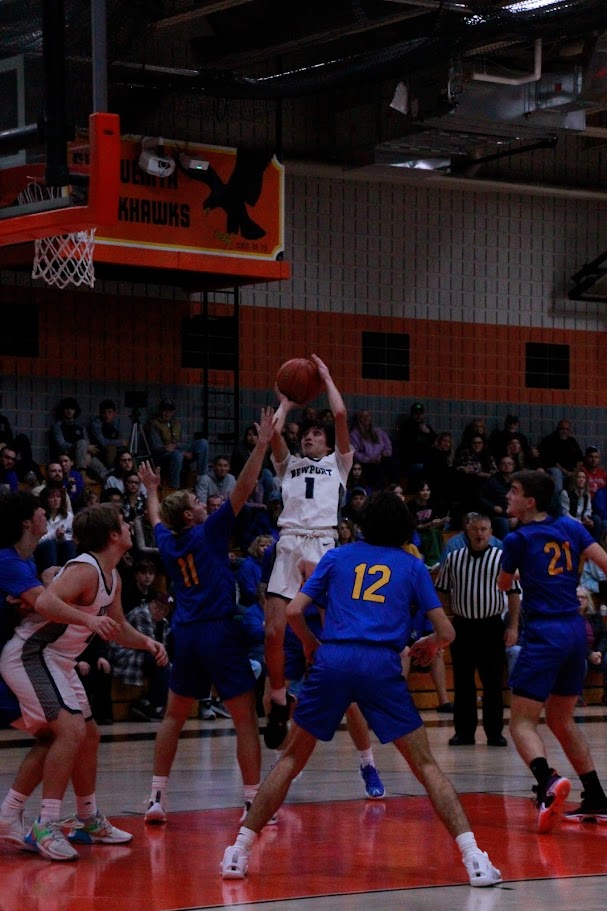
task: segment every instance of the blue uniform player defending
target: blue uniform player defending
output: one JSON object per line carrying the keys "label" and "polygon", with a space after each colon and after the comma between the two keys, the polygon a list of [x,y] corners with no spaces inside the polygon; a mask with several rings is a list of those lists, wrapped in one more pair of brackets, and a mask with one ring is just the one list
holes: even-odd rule
{"label": "blue uniform player defending", "polygon": [[599,781],[586,739],[573,717],[577,699],[583,688],[587,647],[584,621],[579,612],[576,592],[580,559],[582,554],[607,572],[607,555],[581,523],[567,516],[551,517],[548,512],[555,485],[549,475],[538,471],[522,471],[512,475],[508,501],[508,516],[519,519],[523,526],[506,536],[498,585],[504,592],[511,588],[514,575],[518,569],[523,592],[524,625],[521,650],[510,679],[512,690],[510,730],[519,754],[537,779],[538,832],[547,832],[552,828],[570,792],[570,782],[555,772],[547,762],[545,745],[537,727],[544,705],[546,722],[582,781],[583,790],[581,807],[564,815],[566,819],[576,822],[607,822],[607,798]]}
{"label": "blue uniform player defending", "polygon": [[243,780],[245,808],[252,801],[260,782],[261,756],[255,701],[255,679],[248,657],[247,644],[241,623],[235,619],[236,607],[235,583],[228,556],[236,518],[255,486],[274,428],[274,409],[262,410],[256,445],[241,472],[229,499],[207,519],[206,504],[201,503],[191,490],[179,490],[166,497],[160,505],[158,498],[159,476],[147,462],[140,467],[140,476],[148,492],[148,512],[163,563],[174,589],[175,608],[172,620],[173,652],[167,709],[156,738],[151,795],[145,817],[147,823],[166,823],[166,791],[169,775],[176,752],[180,733],[195,700],[208,696],[210,685],[214,684],[233,721],[236,733],[237,757]]}
{"label": "blue uniform player defending", "polygon": [[[433,759],[424,726],[402,675],[400,655],[410,637],[412,601],[429,617],[435,632],[417,641],[412,651],[418,661],[429,664],[437,650],[451,643],[455,632],[441,606],[424,563],[401,549],[412,533],[411,518],[404,502],[391,492],[379,492],[370,496],[361,520],[365,541],[327,552],[287,609],[287,620],[302,642],[309,661],[314,660],[302,687],[291,730],[282,757],[264,781],[242,825],[235,844],[226,849],[220,868],[224,879],[243,879],[247,871],[250,852],[259,832],[284,801],[292,780],[304,768],[318,740],[331,740],[347,707],[355,701],[382,744],[392,741],[426,789],[436,813],[458,844],[472,886],[492,886],[501,880],[500,873],[478,847],[463,809],[452,785]],[[322,645],[310,630],[303,615],[310,602],[319,600],[327,605]]]}

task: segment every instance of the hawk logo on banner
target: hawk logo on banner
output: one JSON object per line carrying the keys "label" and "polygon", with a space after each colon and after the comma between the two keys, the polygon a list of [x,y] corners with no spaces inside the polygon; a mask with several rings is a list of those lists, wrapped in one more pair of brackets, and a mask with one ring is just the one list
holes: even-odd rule
{"label": "hawk logo on banner", "polygon": [[238,149],[233,171],[225,182],[210,164],[206,169],[191,170],[183,167],[179,153],[176,159],[182,170],[190,179],[206,184],[211,191],[203,201],[203,210],[205,214],[218,208],[224,210],[226,217],[225,231],[229,234],[241,235],[242,239],[256,241],[266,236],[266,230],[250,217],[247,207],[255,207],[261,194],[265,172],[273,156],[262,153]]}

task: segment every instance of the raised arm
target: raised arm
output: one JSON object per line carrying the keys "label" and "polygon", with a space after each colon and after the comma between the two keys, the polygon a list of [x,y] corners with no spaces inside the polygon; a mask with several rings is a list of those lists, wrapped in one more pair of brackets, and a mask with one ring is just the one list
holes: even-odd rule
{"label": "raised arm", "polygon": [[274,459],[277,463],[281,463],[289,454],[289,450],[283,436],[283,430],[290,410],[294,407],[294,403],[289,400],[276,386],[275,391],[279,401],[279,405],[275,412],[274,421],[274,433],[271,440],[271,448]]}
{"label": "raised arm", "polygon": [[147,506],[148,514],[152,528],[161,521],[160,517],[158,492],[161,482],[160,473],[160,469],[154,470],[149,462],[143,462],[139,468],[139,476],[147,491]]}
{"label": "raised arm", "polygon": [[347,421],[347,410],[344,401],[331,376],[328,368],[320,358],[316,355],[312,353],[311,358],[316,365],[319,373],[325,385],[330,407],[334,417],[335,427],[335,438],[336,448],[343,454],[350,452],[350,436]]}
{"label": "raised arm", "polygon": [[235,486],[229,497],[235,516],[240,512],[254,488],[260,473],[267,448],[275,432],[275,414],[272,408],[262,409],[259,424],[255,424],[258,435],[256,444],[251,454],[245,463],[240,473]]}

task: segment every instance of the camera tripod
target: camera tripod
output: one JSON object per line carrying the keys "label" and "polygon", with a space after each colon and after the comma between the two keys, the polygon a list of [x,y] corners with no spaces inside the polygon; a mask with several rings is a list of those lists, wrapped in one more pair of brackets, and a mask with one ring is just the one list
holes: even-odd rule
{"label": "camera tripod", "polygon": [[[154,468],[155,466],[148,440],[140,420],[139,414],[136,410],[131,416],[132,426],[129,444],[129,450],[133,456],[135,461],[138,462],[145,460],[149,461]],[[141,450],[142,455],[140,455],[140,446]]]}

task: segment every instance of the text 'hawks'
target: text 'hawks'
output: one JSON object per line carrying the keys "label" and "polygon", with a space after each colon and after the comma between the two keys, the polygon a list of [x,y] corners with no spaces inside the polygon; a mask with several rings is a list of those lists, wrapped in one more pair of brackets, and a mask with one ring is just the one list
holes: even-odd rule
{"label": "text 'hawks'", "polygon": [[300,468],[294,469],[290,472],[292,478],[296,477],[302,474],[311,474],[332,475],[332,468],[328,468],[317,466],[312,465],[310,466],[305,466]]}

